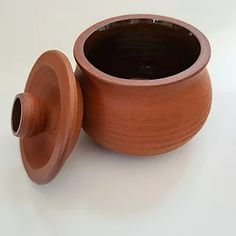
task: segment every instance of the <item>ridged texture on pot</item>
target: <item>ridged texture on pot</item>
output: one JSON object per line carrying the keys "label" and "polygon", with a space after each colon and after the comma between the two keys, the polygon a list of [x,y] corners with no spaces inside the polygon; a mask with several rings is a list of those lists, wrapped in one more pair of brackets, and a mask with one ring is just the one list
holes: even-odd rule
{"label": "ridged texture on pot", "polygon": [[173,150],[186,142],[195,135],[205,122],[210,109],[212,96],[210,79],[206,68],[197,74],[189,78],[170,83],[160,85],[144,86],[127,86],[114,84],[101,80],[97,79],[82,71],[77,67],[75,74],[80,81],[82,87],[84,99],[84,110],[83,127],[87,134],[94,140],[105,147],[114,151],[135,155],[147,155],[158,154]]}

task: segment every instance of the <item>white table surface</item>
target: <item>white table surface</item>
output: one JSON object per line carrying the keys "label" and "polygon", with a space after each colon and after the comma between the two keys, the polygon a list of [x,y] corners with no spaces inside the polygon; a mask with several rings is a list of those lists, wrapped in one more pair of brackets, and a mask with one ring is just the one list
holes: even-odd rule
{"label": "white table surface", "polygon": [[[104,0],[46,1],[25,1],[0,0],[0,122],[1,126],[0,141],[0,235],[69,236],[77,235],[86,236],[129,236],[133,235],[164,236],[198,236],[221,235],[236,236],[236,13],[236,1],[199,0],[165,1]],[[41,53],[49,49],[57,49],[63,51],[69,58],[74,67],[75,63],[72,54],[73,45],[77,36],[90,25],[103,19],[128,13],[148,13],[165,15],[181,19],[194,25],[207,35],[212,47],[212,56],[208,67],[212,79],[213,91],[213,105],[208,121],[202,130],[187,144],[177,150],[154,158],[138,159],[111,152],[97,145],[82,132],[76,147],[55,181],[45,186],[39,186],[31,182],[24,171],[20,156],[18,141],[10,132],[10,116],[13,99],[17,93],[22,92],[29,72],[34,62]]]}

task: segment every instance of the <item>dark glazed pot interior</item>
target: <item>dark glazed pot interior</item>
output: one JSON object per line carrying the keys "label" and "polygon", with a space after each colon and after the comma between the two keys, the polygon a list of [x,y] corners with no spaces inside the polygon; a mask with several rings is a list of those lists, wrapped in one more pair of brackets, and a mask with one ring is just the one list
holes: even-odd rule
{"label": "dark glazed pot interior", "polygon": [[117,77],[127,79],[158,79],[174,75],[183,71],[190,67],[197,60],[200,53],[200,43],[193,33],[181,26],[164,21],[147,19],[133,19],[114,22],[104,26],[92,33],[86,41],[84,47],[84,53],[89,62],[98,69],[107,74]]}

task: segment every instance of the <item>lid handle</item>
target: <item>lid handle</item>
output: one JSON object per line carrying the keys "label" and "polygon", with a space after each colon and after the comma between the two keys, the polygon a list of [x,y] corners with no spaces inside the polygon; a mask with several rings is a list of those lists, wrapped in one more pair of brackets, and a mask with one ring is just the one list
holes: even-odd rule
{"label": "lid handle", "polygon": [[12,110],[11,123],[12,131],[15,136],[23,138],[24,137],[31,137],[36,135],[40,133],[45,129],[46,125],[46,114],[47,114],[45,106],[43,102],[38,98],[30,93],[23,93],[17,94],[14,101]]}

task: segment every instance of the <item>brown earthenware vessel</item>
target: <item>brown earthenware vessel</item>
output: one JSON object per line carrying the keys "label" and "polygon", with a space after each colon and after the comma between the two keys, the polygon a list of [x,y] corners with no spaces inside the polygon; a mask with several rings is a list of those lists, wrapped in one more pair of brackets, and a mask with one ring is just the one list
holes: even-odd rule
{"label": "brown earthenware vessel", "polygon": [[78,37],[74,47],[74,55],[78,66],[75,73],[82,87],[84,100],[84,111],[83,128],[89,136],[98,143],[111,150],[134,155],[147,155],[158,154],[172,150],[187,142],[204,124],[210,110],[212,96],[210,79],[206,67],[210,57],[210,46],[208,41],[202,33],[191,25],[175,19],[154,15],[129,15],[113,18],[97,23],[86,30]]}
{"label": "brown earthenware vessel", "polygon": [[50,182],[60,170],[73,148],[80,132],[81,124],[87,134],[96,142],[111,150],[133,155],[149,155],[158,154],[172,150],[187,142],[205,124],[211,105],[211,85],[206,66],[210,58],[210,47],[207,39],[200,31],[186,23],[167,17],[152,15],[128,15],[109,19],[96,24],[84,31],[75,42],[74,55],[78,66],[74,74],[71,66],[65,55],[56,50],[48,51],[41,55],[31,70],[24,92],[16,96],[12,111],[12,133],[20,138],[21,155],[26,170],[30,178],[37,183],[42,184]]}

